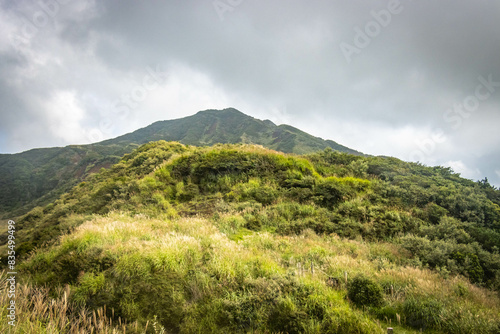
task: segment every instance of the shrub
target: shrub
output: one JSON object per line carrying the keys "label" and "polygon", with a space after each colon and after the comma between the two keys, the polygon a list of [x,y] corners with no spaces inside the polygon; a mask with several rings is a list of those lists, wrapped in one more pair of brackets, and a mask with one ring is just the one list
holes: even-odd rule
{"label": "shrub", "polygon": [[39,207],[34,207],[30,212],[25,215],[24,220],[29,222],[33,222],[35,223],[39,221],[43,218],[44,214],[44,212],[43,208]]}
{"label": "shrub", "polygon": [[350,300],[358,306],[381,306],[384,300],[383,297],[383,293],[382,289],[379,284],[369,278],[362,275],[357,275],[348,286],[348,296]]}
{"label": "shrub", "polygon": [[272,331],[279,332],[285,332],[291,334],[300,333],[304,332],[303,324],[307,318],[307,314],[302,310],[289,298],[281,298],[277,300],[277,301],[275,306],[271,312],[269,318],[268,326]]}
{"label": "shrub", "polygon": [[278,197],[279,193],[272,185],[262,184],[259,179],[255,178],[256,179],[252,179],[245,183],[239,183],[233,187],[231,192],[227,194],[226,198],[230,200],[245,201],[254,200],[264,205],[268,205],[275,201]]}
{"label": "shrub", "polygon": [[325,179],[320,183],[316,186],[315,191],[314,198],[317,203],[325,207],[330,208],[353,197],[353,193],[352,189],[339,179],[334,177],[330,177]]}
{"label": "shrub", "polygon": [[454,251],[450,257],[454,260],[463,268],[463,272],[465,276],[469,277],[472,282],[477,283],[482,281],[484,276],[484,272],[482,267],[476,254],[468,253],[463,253],[459,251]]}
{"label": "shrub", "polygon": [[439,301],[435,300],[424,300],[409,298],[404,302],[403,307],[404,314],[406,315],[406,321],[408,325],[414,328],[420,328],[424,329],[428,327],[434,328],[438,328],[441,322],[441,318],[443,314],[444,310],[443,305]]}
{"label": "shrub", "polygon": [[175,187],[176,195],[179,200],[183,202],[186,202],[191,200],[199,194],[199,190],[197,185],[192,183],[184,184],[182,181],[177,183]]}

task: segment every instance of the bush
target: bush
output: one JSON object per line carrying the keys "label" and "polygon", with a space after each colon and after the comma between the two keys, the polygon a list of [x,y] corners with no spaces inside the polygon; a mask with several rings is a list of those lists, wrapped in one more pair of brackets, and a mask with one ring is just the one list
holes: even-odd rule
{"label": "bush", "polygon": [[268,205],[275,201],[278,197],[279,193],[277,189],[271,185],[261,184],[260,180],[255,178],[256,179],[252,179],[245,183],[239,183],[233,187],[230,193],[226,196],[228,200],[236,200],[241,202],[245,201],[254,200],[264,205]]}
{"label": "bush", "polygon": [[34,223],[38,222],[42,219],[44,215],[44,211],[43,208],[39,207],[35,207],[28,213],[24,216],[24,220],[30,222]]}
{"label": "bush", "polygon": [[349,192],[346,186],[342,183],[338,182],[336,178],[327,178],[317,185],[315,190],[314,197],[315,200],[318,204],[328,208],[331,208],[344,201],[349,198],[351,194]]}
{"label": "bush", "polygon": [[384,300],[383,297],[383,293],[382,289],[379,284],[369,278],[362,275],[357,275],[353,280],[348,287],[348,296],[350,300],[358,306],[381,306]]}
{"label": "bush", "polygon": [[406,321],[408,325],[412,327],[417,329],[421,328],[424,329],[429,327],[432,328],[438,328],[441,323],[441,319],[444,311],[443,305],[439,301],[433,300],[418,300],[413,298],[409,298],[404,302],[403,309],[406,316]]}
{"label": "bush", "polygon": [[303,333],[304,331],[303,325],[306,320],[308,316],[305,312],[298,307],[290,298],[281,298],[277,300],[277,301],[275,306],[271,312],[269,318],[268,326],[272,331],[279,332],[283,332],[291,334],[299,333]]}

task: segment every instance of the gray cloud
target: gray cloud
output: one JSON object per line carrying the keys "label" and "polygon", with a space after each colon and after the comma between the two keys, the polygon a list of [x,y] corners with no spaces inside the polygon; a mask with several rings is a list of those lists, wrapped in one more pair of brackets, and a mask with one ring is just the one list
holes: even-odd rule
{"label": "gray cloud", "polygon": [[[35,147],[89,142],[118,135],[157,120],[186,116],[201,109],[233,106],[253,116],[292,124],[315,135],[334,140],[367,153],[393,155],[407,160],[417,157],[424,163],[452,165],[467,178],[487,177],[499,186],[500,139],[495,128],[500,122],[500,86],[464,118],[450,122],[443,117],[449,110],[474,95],[481,76],[500,83],[500,34],[500,4],[496,1],[401,1],[388,23],[378,29],[366,47],[359,47],[349,63],[340,48],[343,42],[355,46],[356,28],[363,30],[376,22],[373,14],[388,10],[390,1],[250,1],[230,2],[223,0],[232,9],[220,14],[214,6],[214,1],[179,1],[151,2],[125,1],[43,1],[53,13],[41,27],[43,9],[39,3],[28,1],[13,2],[5,0],[0,2],[0,26],[7,33],[0,40],[0,97],[3,103],[0,118],[0,152],[14,152]],[[159,67],[168,73],[168,78],[125,113],[116,103],[137,91],[149,69]],[[431,143],[436,132],[443,132],[444,141]],[[27,38],[22,39],[32,26],[38,29]]]}

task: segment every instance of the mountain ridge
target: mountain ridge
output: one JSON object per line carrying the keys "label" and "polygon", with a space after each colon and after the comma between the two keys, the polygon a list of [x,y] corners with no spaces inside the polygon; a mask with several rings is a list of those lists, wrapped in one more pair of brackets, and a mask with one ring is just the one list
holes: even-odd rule
{"label": "mountain ridge", "polygon": [[[245,143],[246,138],[250,143],[257,144],[286,153],[304,154],[330,147],[338,151],[355,154],[362,153],[339,144],[332,140],[326,140],[311,135],[301,130],[286,124],[276,125],[268,120],[262,120],[249,116],[234,108],[227,108],[222,110],[209,109],[200,111],[193,115],[178,119],[158,121],[148,126],[112,139],[100,142],[100,144],[115,144],[125,141],[132,141],[138,144],[143,144],[149,141],[161,140],[172,141],[177,141],[187,145],[202,146],[198,144],[212,145],[216,143]],[[186,127],[189,122],[195,122],[191,127]],[[221,119],[226,127],[221,129]],[[152,138],[155,140],[145,141]]]}
{"label": "mountain ridge", "polygon": [[228,108],[221,110],[209,109],[200,111],[193,115],[178,119],[158,121],[130,133],[96,143],[85,145],[69,145],[64,147],[38,148],[14,154],[0,154],[0,217],[8,218],[23,214],[35,206],[42,206],[49,203],[91,174],[103,168],[107,168],[117,162],[125,154],[129,153],[142,144],[158,140],[175,141],[192,146],[210,146],[218,143],[237,144],[255,144],[286,153],[304,154],[322,150],[328,147],[340,152],[362,155],[361,153],[332,141],[313,136],[292,126],[286,125],[276,125],[268,120],[262,120],[249,116],[234,108]]}

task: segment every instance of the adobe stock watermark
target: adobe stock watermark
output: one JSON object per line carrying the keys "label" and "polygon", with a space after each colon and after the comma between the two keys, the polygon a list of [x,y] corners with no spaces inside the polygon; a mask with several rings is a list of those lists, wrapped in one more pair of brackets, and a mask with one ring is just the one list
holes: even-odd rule
{"label": "adobe stock watermark", "polygon": [[51,20],[53,20],[60,11],[62,5],[68,4],[71,0],[41,0],[36,2],[38,6],[39,10],[37,10],[29,17],[24,17],[22,20],[23,23],[19,33],[12,33],[9,37],[11,44],[16,50],[23,46],[29,46],[31,40],[38,34],[40,30],[47,26]]}
{"label": "adobe stock watermark", "polygon": [[352,57],[361,53],[362,50],[369,46],[373,39],[380,35],[382,28],[388,27],[392,21],[393,17],[401,13],[404,8],[400,0],[390,0],[387,5],[387,9],[383,9],[377,12],[373,10],[370,13],[373,19],[369,21],[364,25],[364,29],[358,26],[353,27],[355,34],[351,45],[350,43],[343,42],[339,45],[343,55],[348,63],[352,63]]}
{"label": "adobe stock watermark", "polygon": [[8,253],[7,262],[8,266],[7,267],[8,272],[6,273],[7,291],[7,296],[9,300],[7,308],[7,314],[8,324],[11,326],[16,326],[16,283],[17,279],[16,262],[16,235],[15,237],[16,229],[16,222],[12,220],[8,220],[8,238],[7,255]]}
{"label": "adobe stock watermark", "polygon": [[102,118],[99,122],[99,128],[89,131],[87,135],[88,139],[92,142],[98,142],[104,139],[104,136],[111,133],[114,127],[112,119],[125,119],[132,111],[138,107],[140,103],[144,101],[152,91],[160,87],[166,80],[168,76],[166,71],[163,71],[158,64],[154,71],[149,65],[146,69],[147,74],[145,74],[141,82],[136,85],[127,93],[121,95],[120,99],[113,101],[113,107],[111,111],[114,115],[111,117],[107,116]]}
{"label": "adobe stock watermark", "polygon": [[429,156],[433,154],[435,150],[437,145],[441,144],[447,141],[447,138],[444,133],[443,129],[437,127],[430,136],[421,140],[415,140],[415,143],[417,146],[419,148],[412,151],[409,156],[409,161],[418,161],[422,162],[426,156]]}
{"label": "adobe stock watermark", "polygon": [[[461,103],[454,104],[453,108],[447,109],[442,116],[446,123],[450,124],[451,128],[455,130],[459,129],[462,126],[464,119],[468,119],[480,106],[480,104],[490,98],[500,86],[500,82],[493,81],[491,73],[487,78],[480,76],[478,78],[479,83],[476,87],[473,94],[469,95],[463,99]],[[418,148],[410,153],[410,161],[420,161],[424,160],[425,156],[429,156],[435,152],[436,147],[440,144],[444,143],[447,139],[444,135],[444,131],[440,128],[437,128],[431,136],[422,140],[416,140],[415,143]]]}
{"label": "adobe stock watermark", "polygon": [[490,74],[487,79],[482,76],[478,77],[479,84],[476,87],[474,93],[463,99],[462,103],[455,104],[452,108],[446,111],[443,116],[444,120],[448,123],[453,123],[451,128],[458,129],[463,124],[463,120],[469,118],[473,112],[475,112],[479,107],[481,102],[485,101],[495,93],[496,89],[500,87],[500,82],[493,81],[492,74]]}
{"label": "adobe stock watermark", "polygon": [[218,16],[221,21],[224,21],[224,15],[228,12],[233,12],[236,7],[240,5],[245,1],[243,0],[214,0],[212,4],[213,4],[215,10]]}

